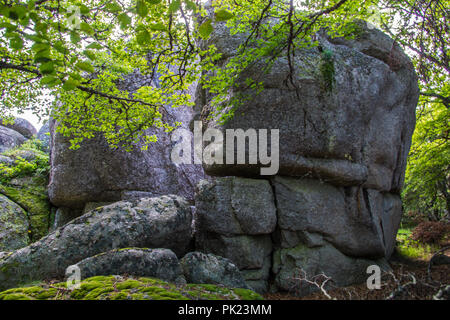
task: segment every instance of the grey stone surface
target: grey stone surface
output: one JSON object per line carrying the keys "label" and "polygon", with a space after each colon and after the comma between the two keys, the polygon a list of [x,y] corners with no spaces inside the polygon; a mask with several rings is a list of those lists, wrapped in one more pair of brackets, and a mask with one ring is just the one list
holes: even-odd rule
{"label": "grey stone surface", "polygon": [[27,213],[18,205],[0,193],[0,251],[10,251],[22,248],[28,245],[30,239],[28,234],[29,224]]}
{"label": "grey stone surface", "polygon": [[270,235],[266,235],[248,236],[244,235],[236,236],[226,236],[215,233],[209,233],[205,232],[196,235],[196,249],[206,253],[210,253],[221,256],[230,260],[237,265],[240,270],[247,269],[258,269],[263,267],[265,259],[271,254],[272,246]]}
{"label": "grey stone surface", "polygon": [[[124,199],[123,194],[128,195],[132,192],[141,192],[157,196],[167,194],[176,194],[184,197],[189,200],[193,200],[195,187],[198,181],[206,177],[201,164],[175,164],[171,159],[172,147],[177,143],[171,140],[173,133],[167,133],[162,129],[150,129],[144,133],[151,135],[156,134],[159,140],[149,145],[148,150],[144,151],[141,143],[136,144],[132,152],[127,152],[121,148],[117,149],[110,148],[104,138],[99,136],[83,141],[79,150],[69,150],[70,144],[69,139],[56,132],[57,122],[52,120],[50,124],[51,140],[51,167],[49,187],[49,196],[52,203],[58,207],[81,208],[88,202],[101,202],[118,201]],[[193,112],[191,107],[173,108],[166,106],[167,116],[171,123],[180,122],[188,135],[192,136],[188,128]],[[150,79],[133,73],[127,76],[122,86],[131,92],[145,85],[153,85]]]}
{"label": "grey stone surface", "polygon": [[113,250],[82,260],[75,265],[80,268],[82,279],[94,276],[103,275],[127,275],[139,277],[152,277],[172,282],[177,282],[181,280],[182,276],[181,270],[177,256],[171,250],[165,249],[126,248]]}
{"label": "grey stone surface", "polygon": [[192,231],[191,227],[192,219],[191,207],[185,199],[178,196],[170,195],[157,198],[148,198],[132,202],[118,202],[87,213],[67,224],[27,247],[18,250],[8,257],[0,262],[0,290],[8,288],[27,281],[57,278],[63,276],[67,267],[87,258],[113,249],[133,247],[150,248],[163,248],[172,249],[179,257],[189,252],[192,236]]}
{"label": "grey stone surface", "polygon": [[227,235],[247,235],[270,234],[275,230],[277,219],[272,188],[267,180],[262,180],[248,179],[236,177],[227,177],[223,178],[217,178],[212,181],[203,180],[198,185],[198,191],[195,199],[196,211],[196,222],[201,230]]}
{"label": "grey stone surface", "polygon": [[50,128],[50,120],[46,120],[48,121],[45,121],[40,129],[37,134],[37,139],[39,139],[42,143],[42,145],[45,151],[49,152],[51,148]]}
{"label": "grey stone surface", "polygon": [[21,145],[22,144],[26,141],[26,138],[21,134],[14,130],[5,127],[0,125],[0,153]]}
{"label": "grey stone surface", "polygon": [[[365,189],[355,187],[341,188],[312,179],[299,179],[276,176],[273,182],[278,205],[279,228],[290,233],[283,233],[284,247],[290,247],[302,242],[313,247],[321,238],[314,238],[314,234],[319,234],[342,252],[352,256],[362,256],[378,258],[385,256],[385,249],[383,241],[383,234],[378,230],[379,222],[377,217],[383,213],[383,208],[373,208],[373,205],[378,204],[373,198],[370,202],[369,191]],[[292,237],[292,232],[297,234],[297,242]],[[401,217],[401,211],[396,213],[398,218]],[[378,191],[372,193],[382,196]]]}
{"label": "grey stone surface", "polygon": [[231,261],[225,258],[211,254],[206,254],[199,252],[191,252],[183,257],[180,262],[183,273],[188,283],[194,283],[203,284],[201,283],[220,285],[231,288],[248,288],[240,271]]}
{"label": "grey stone surface", "polygon": [[15,123],[9,124],[4,123],[2,119],[0,119],[0,125],[7,127],[19,133],[25,137],[27,138],[31,138],[34,136],[36,136],[37,132],[36,128],[27,120],[22,118],[16,118],[15,117],[14,122]]}
{"label": "grey stone surface", "polygon": [[61,227],[80,216],[82,213],[80,209],[74,209],[63,207],[61,207],[56,210],[55,215],[54,222],[52,227],[52,231],[56,230],[57,228]]}
{"label": "grey stone surface", "polygon": [[[418,99],[417,77],[410,59],[388,36],[375,29],[367,29],[364,24],[354,41],[331,39],[325,35],[319,36],[320,48],[299,50],[294,57],[295,73],[292,85],[286,82],[289,71],[287,58],[283,55],[276,59],[270,71],[266,75],[263,63],[258,63],[242,72],[239,81],[243,82],[248,77],[262,81],[264,89],[259,95],[241,85],[230,93],[229,100],[241,94],[252,97],[238,107],[233,117],[225,123],[218,121],[219,117],[231,109],[224,108],[220,114],[212,115],[211,100],[215,96],[202,87],[197,90],[196,102],[205,128],[217,128],[223,132],[227,129],[239,129],[260,128],[280,130],[280,174],[290,176],[307,176],[342,186],[351,186],[363,184],[365,188],[388,192],[399,192],[403,183],[407,156],[415,123],[415,110]],[[239,37],[231,37],[223,24],[218,23],[206,45],[214,44],[225,57],[219,63],[225,64],[240,42]],[[255,165],[243,164],[225,164],[203,165],[207,173],[213,175],[258,176],[260,167],[266,167],[260,164]],[[326,78],[319,67],[326,62],[323,51],[331,52],[333,73],[332,86],[324,85]]]}
{"label": "grey stone surface", "polygon": [[316,248],[309,248],[301,244],[296,247],[288,249],[279,249],[274,252],[273,265],[273,271],[276,276],[274,283],[276,290],[290,292],[297,295],[302,296],[310,294],[319,289],[299,279],[306,277],[310,280],[319,275],[323,274],[332,279],[331,285],[335,287],[341,287],[363,282],[368,279],[367,267],[371,265],[377,265],[383,270],[389,270],[390,267],[384,259],[373,260],[348,257],[331,245],[327,245]]}

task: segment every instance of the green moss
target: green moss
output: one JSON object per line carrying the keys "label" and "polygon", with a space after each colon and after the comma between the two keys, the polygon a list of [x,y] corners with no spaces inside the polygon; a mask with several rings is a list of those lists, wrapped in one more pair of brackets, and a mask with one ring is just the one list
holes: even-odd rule
{"label": "green moss", "polygon": [[263,298],[258,294],[250,290],[238,288],[233,290],[235,294],[237,294],[241,300],[262,300]]}
{"label": "green moss", "polygon": [[121,283],[117,284],[117,289],[119,290],[123,290],[128,289],[137,288],[143,284],[139,281],[135,280],[127,280]]}
{"label": "green moss", "polygon": [[39,300],[43,299],[74,300],[189,300],[206,299],[210,300],[225,299],[262,299],[261,296],[249,290],[243,289],[230,289],[208,284],[192,284],[178,287],[174,285],[158,279],[148,278],[138,278],[134,279],[111,276],[99,276],[86,279],[82,282],[79,289],[67,290],[65,282],[57,283],[50,286],[46,284],[35,285],[30,287],[26,287],[10,289],[0,293],[0,300]]}
{"label": "green moss", "polygon": [[332,91],[334,86],[335,78],[335,69],[332,51],[328,50],[326,50],[322,53],[322,57],[320,65],[320,70],[323,80],[324,91]]}
{"label": "green moss", "polygon": [[[22,207],[27,212],[30,226],[30,238],[31,242],[35,242],[47,234],[50,225],[51,207],[48,197],[47,192],[49,165],[49,156],[40,147],[40,142],[36,140],[29,140],[21,146],[4,152],[3,155],[7,156],[14,160],[14,165],[0,164],[0,193],[4,195]],[[31,158],[27,160],[21,157],[30,154]]]}

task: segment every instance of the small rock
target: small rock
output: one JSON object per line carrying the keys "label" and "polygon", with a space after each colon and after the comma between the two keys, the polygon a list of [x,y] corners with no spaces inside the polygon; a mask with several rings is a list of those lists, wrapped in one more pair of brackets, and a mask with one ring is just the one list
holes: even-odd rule
{"label": "small rock", "polygon": [[229,260],[225,258],[211,254],[206,254],[199,252],[191,252],[183,257],[180,262],[185,277],[188,283],[195,283],[200,284],[202,283],[220,285],[231,288],[248,288],[241,273],[235,264],[234,264]]}

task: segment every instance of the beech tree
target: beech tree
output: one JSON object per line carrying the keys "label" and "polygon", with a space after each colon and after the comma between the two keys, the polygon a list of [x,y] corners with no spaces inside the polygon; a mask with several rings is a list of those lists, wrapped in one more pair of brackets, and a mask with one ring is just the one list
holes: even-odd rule
{"label": "beech tree", "polygon": [[[0,0],[0,106],[2,117],[19,110],[32,109],[36,114],[46,116],[50,111],[59,124],[58,131],[71,138],[73,148],[77,148],[82,140],[101,133],[113,147],[121,144],[128,146],[139,140],[150,143],[158,137],[145,135],[146,129],[156,127],[172,130],[176,125],[167,115],[167,107],[190,107],[189,86],[198,81],[215,94],[214,106],[217,110],[228,104],[238,109],[240,101],[229,101],[227,93],[234,87],[238,74],[252,64],[263,61],[268,69],[276,57],[286,56],[292,71],[292,57],[298,49],[318,45],[315,36],[323,27],[332,36],[352,37],[355,33],[355,19],[367,20],[390,35],[411,57],[419,74],[421,97],[418,113],[418,125],[414,139],[407,175],[404,197],[408,208],[422,210],[438,203],[440,210],[449,210],[449,142],[449,57],[448,52],[449,26],[448,22],[450,2],[446,0],[387,0],[379,1],[323,0],[319,1],[299,0],[213,0],[211,10],[206,1],[194,0]],[[218,22],[227,22],[231,33],[245,37],[235,56],[219,68],[215,63],[220,57],[213,46],[199,45],[209,37]],[[153,79],[155,83],[132,92],[120,87],[121,78],[135,70]],[[246,85],[259,91],[258,79],[246,79]],[[50,95],[56,97],[51,104],[41,98]],[[285,81],[293,83],[294,70]]]}

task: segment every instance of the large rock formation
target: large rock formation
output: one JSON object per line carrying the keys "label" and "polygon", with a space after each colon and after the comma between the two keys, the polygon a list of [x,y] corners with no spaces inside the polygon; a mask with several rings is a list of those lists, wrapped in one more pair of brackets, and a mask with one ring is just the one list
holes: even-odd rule
{"label": "large rock formation", "polygon": [[[171,161],[171,146],[175,143],[171,142],[171,135],[161,129],[149,130],[148,135],[157,134],[158,141],[150,145],[147,151],[143,151],[138,144],[130,153],[120,149],[111,149],[104,138],[100,136],[84,141],[78,150],[71,150],[69,139],[56,132],[57,123],[53,121],[50,125],[51,137],[51,168],[49,188],[49,197],[55,206],[71,209],[83,209],[87,202],[109,202],[169,194],[176,194],[193,201],[195,184],[205,176],[201,165],[177,165]],[[171,122],[182,122],[182,128],[187,128],[193,112],[191,107],[175,108],[167,107],[167,111],[171,116]],[[152,81],[138,74],[130,74],[126,79],[124,86],[131,92],[145,85],[153,85]]]}
{"label": "large rock formation", "polygon": [[207,181],[203,181],[199,183],[195,201],[196,209],[195,227],[196,231],[196,249],[208,253],[213,253],[230,259],[242,272],[248,284],[258,291],[267,291],[272,248],[271,233],[275,231],[277,221],[276,210],[272,188],[267,180],[257,180],[234,177],[230,177]]}
{"label": "large rock formation", "polygon": [[[356,40],[332,39],[324,35],[319,38],[320,47],[297,52],[295,58],[295,70],[294,85],[285,83],[290,71],[287,60],[283,55],[275,61],[268,74],[264,74],[265,68],[260,64],[245,70],[241,76],[242,81],[249,77],[263,81],[264,91],[256,96],[250,89],[237,88],[230,93],[230,100],[240,95],[254,96],[249,102],[245,101],[225,124],[219,121],[219,117],[230,110],[226,108],[214,117],[208,108],[213,95],[203,89],[198,90],[198,109],[202,109],[205,128],[217,128],[225,133],[225,129],[279,129],[280,139],[280,170],[278,174],[298,177],[309,176],[338,185],[350,186],[357,185],[385,192],[398,192],[402,186],[408,153],[415,124],[415,109],[418,97],[417,78],[411,61],[391,39],[379,30],[362,28]],[[238,175],[255,176],[262,165],[235,164],[215,164],[204,166],[207,173],[218,175]],[[211,39],[222,39],[211,43],[218,47],[218,52],[229,52],[236,43],[224,40],[230,37],[225,28],[218,27]],[[329,64],[330,74],[323,74],[322,64]],[[324,86],[324,81],[330,81],[329,86]],[[331,61],[321,51],[331,56]],[[227,53],[222,64],[227,63]]]}
{"label": "large rock formation", "polygon": [[189,251],[192,237],[192,218],[191,207],[185,199],[174,195],[157,198],[147,198],[131,202],[122,201],[89,212],[27,247],[18,250],[0,261],[0,290],[28,281],[57,278],[63,277],[68,266],[75,264],[86,258],[115,249],[132,247],[145,248],[168,248],[181,257]]}
{"label": "large rock formation", "polygon": [[36,136],[37,132],[36,128],[27,120],[22,118],[15,118],[12,123],[7,123],[1,119],[0,120],[0,125],[4,126],[13,130],[19,133],[25,137],[26,138],[31,138],[35,136]]}
{"label": "large rock formation", "polygon": [[[374,263],[385,269],[389,268],[384,261],[392,254],[402,212],[400,195],[415,122],[415,110],[418,99],[417,78],[411,61],[392,39],[378,30],[368,28],[364,22],[356,22],[359,27],[355,40],[333,39],[323,33],[318,35],[319,47],[297,51],[294,57],[294,72],[292,82],[288,81],[291,70],[285,56],[278,57],[267,74],[263,63],[258,63],[243,71],[239,81],[249,78],[261,80],[265,89],[259,94],[238,84],[229,94],[229,99],[247,96],[234,112],[234,116],[224,122],[220,118],[231,109],[226,108],[215,114],[210,104],[214,95],[204,88],[198,88],[196,99],[204,130],[211,128],[220,130],[226,138],[226,129],[279,129],[279,171],[276,177],[260,176],[260,168],[268,166],[261,163],[249,164],[250,148],[245,148],[246,164],[204,164],[206,174],[218,176],[242,176],[256,179],[215,178],[213,182],[200,184],[196,200],[197,248],[232,260],[243,272],[249,285],[260,291],[267,290],[270,281],[274,290],[290,291],[302,295],[309,293],[311,289],[304,283],[300,285],[299,275],[312,277],[323,272],[332,278],[335,285],[344,286],[367,279],[366,268]],[[224,65],[232,58],[243,38],[230,36],[225,24],[218,22],[210,39],[204,45],[214,44],[222,55],[219,65]],[[229,141],[225,139],[222,150],[225,156]],[[270,219],[272,210],[276,212],[276,220]],[[268,186],[259,190],[254,186],[264,184]],[[239,181],[237,191],[231,181]],[[235,143],[234,160],[238,151]],[[272,147],[268,141],[269,155]]]}
{"label": "large rock formation", "polygon": [[82,279],[102,275],[125,275],[151,277],[173,282],[184,281],[177,256],[170,249],[152,249],[127,248],[123,249],[116,249],[90,257],[79,262],[75,266],[80,269],[80,274]]}
{"label": "large rock formation", "polygon": [[27,140],[25,137],[18,132],[14,130],[0,125],[0,153],[21,145],[22,144]]}

